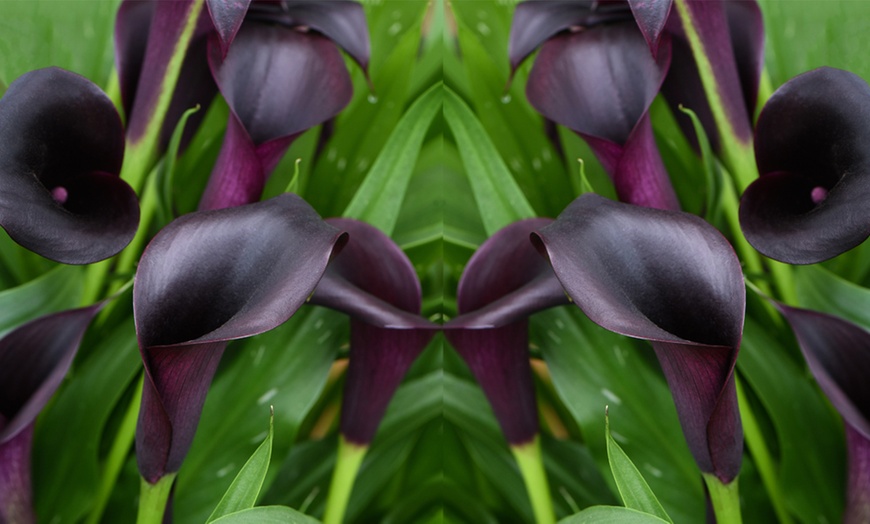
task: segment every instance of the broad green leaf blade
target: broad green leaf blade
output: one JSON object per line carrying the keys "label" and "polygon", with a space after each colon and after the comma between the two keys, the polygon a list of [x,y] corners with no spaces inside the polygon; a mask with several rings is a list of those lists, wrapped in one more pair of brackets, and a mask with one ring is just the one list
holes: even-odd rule
{"label": "broad green leaf blade", "polygon": [[289,507],[275,506],[266,506],[248,509],[232,513],[212,521],[216,524],[319,524],[317,520]]}
{"label": "broad green leaf blade", "polygon": [[[33,445],[33,468],[35,491],[35,502],[40,522],[77,522],[91,509],[98,487],[102,466],[100,453],[102,438],[114,409],[141,368],[133,321],[130,317],[109,333],[101,333],[97,344],[83,361],[77,360],[70,380],[58,393],[55,399],[39,417]],[[115,428],[108,433],[113,439]],[[76,443],[71,453],[71,443]],[[88,343],[90,339],[86,337],[84,343]]]}
{"label": "broad green leaf blade", "polygon": [[628,456],[613,438],[610,431],[609,416],[606,412],[605,418],[607,454],[613,476],[623,502],[626,507],[657,516],[666,522],[672,522],[670,518],[657,499],[640,472]]}
{"label": "broad green leaf blade", "polygon": [[838,316],[862,326],[866,329],[870,329],[870,290],[842,279],[819,266],[794,266],[795,274],[796,290],[800,306]]}
{"label": "broad green leaf blade", "polygon": [[442,88],[439,84],[430,88],[414,102],[399,122],[353,199],[345,210],[343,216],[361,220],[377,227],[389,235],[395,227],[405,194],[427,131],[441,106],[442,100]]}
{"label": "broad green leaf blade", "polygon": [[535,217],[535,212],[522,192],[478,119],[461,98],[449,88],[444,87],[444,116],[453,134],[478,206],[483,223],[488,234],[492,234],[506,225],[521,219]]}
{"label": "broad green leaf blade", "polygon": [[773,426],[779,446],[779,483],[787,508],[804,522],[839,522],[841,518],[844,484],[846,478],[844,440],[841,419],[821,395],[804,365],[793,360],[789,350],[798,351],[783,344],[784,338],[769,335],[770,329],[747,317],[738,369],[763,406]]}
{"label": "broad green leaf blade", "polygon": [[632,509],[619,507],[603,506],[596,506],[586,509],[577,514],[560,521],[559,524],[661,524],[667,522],[655,516]]}
{"label": "broad green leaf blade", "polygon": [[52,313],[77,307],[83,290],[83,279],[84,271],[81,266],[65,266],[61,265],[39,278],[15,288],[0,292],[0,338],[4,335],[22,323]]}
{"label": "broad green leaf blade", "polygon": [[266,476],[271,458],[272,443],[274,426],[274,411],[270,416],[269,433],[262,443],[241,469],[207,521],[211,522],[226,515],[254,507]]}

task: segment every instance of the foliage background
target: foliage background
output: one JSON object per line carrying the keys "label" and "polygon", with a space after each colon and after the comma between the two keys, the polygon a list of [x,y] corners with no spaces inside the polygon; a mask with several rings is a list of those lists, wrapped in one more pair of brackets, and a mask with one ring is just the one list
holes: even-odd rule
{"label": "foliage background", "polygon": [[[530,60],[507,90],[507,43],[512,1],[455,0],[446,12],[442,1],[374,0],[365,3],[372,42],[371,75],[376,92],[370,93],[359,70],[351,65],[356,87],[354,100],[337,121],[334,135],[320,158],[313,157],[319,130],[312,130],[294,144],[266,189],[269,196],[284,190],[296,158],[301,158],[302,194],[324,217],[344,214],[366,179],[380,178],[384,188],[411,174],[407,192],[392,205],[362,210],[362,218],[374,223],[396,223],[391,235],[414,261],[424,291],[424,315],[437,320],[455,315],[455,290],[462,268],[477,246],[502,225],[527,215],[556,216],[579,192],[576,158],[583,158],[591,184],[601,194],[613,192],[586,145],[563,129],[564,158],[553,148],[522,92]],[[605,453],[604,406],[609,405],[613,435],[637,465],[675,522],[701,522],[704,510],[700,478],[683,439],[667,387],[648,346],[598,329],[575,309],[561,309],[534,317],[531,345],[540,397],[546,466],[558,514],[563,517],[591,504],[619,504]],[[230,346],[212,387],[192,450],[179,476],[175,497],[176,522],[204,522],[241,466],[267,434],[269,405],[275,405],[275,433],[271,466],[260,504],[287,504],[319,517],[335,458],[335,426],[348,340],[346,320],[331,312],[309,308],[277,330]],[[530,522],[531,511],[520,476],[483,395],[454,351],[438,336],[414,366],[393,401],[357,481],[348,515],[353,522]],[[787,328],[752,301],[738,370],[759,431],[771,452],[786,504],[797,522],[838,522],[842,510],[844,463],[842,424],[813,381]],[[34,447],[36,504],[43,523],[77,522],[87,515],[105,458],[132,396],[140,366],[127,296],[104,323],[90,331],[69,378],[39,420]],[[113,64],[112,35],[116,1],[5,1],[0,3],[0,90],[28,70],[54,65],[71,69],[106,87]],[[869,80],[870,3],[859,0],[798,1],[761,0],[767,35],[767,69],[771,89],[804,70],[826,65],[848,69]],[[60,268],[19,248],[3,235],[0,245],[0,327],[6,329],[34,316],[78,305],[84,276],[80,268]],[[848,315],[870,328],[868,291],[843,284],[833,273],[862,286],[870,285],[867,246],[825,265],[796,272],[801,304]],[[371,168],[404,113],[422,93],[441,82],[473,111],[462,118],[471,140],[457,140],[455,124],[439,109],[431,125],[421,122],[422,143],[383,157],[382,167],[413,167],[376,172]],[[673,115],[658,101],[652,112],[659,145],[685,209],[701,214],[706,192],[701,163],[677,131]],[[177,169],[176,205],[181,212],[193,210],[219,147],[228,108],[218,99]],[[747,454],[740,479],[746,522],[773,522],[771,503],[751,455]],[[112,493],[104,522],[132,522],[139,482],[132,455]],[[447,112],[453,96],[441,91]],[[485,180],[504,191],[487,191]],[[515,183],[523,198],[509,192]]]}

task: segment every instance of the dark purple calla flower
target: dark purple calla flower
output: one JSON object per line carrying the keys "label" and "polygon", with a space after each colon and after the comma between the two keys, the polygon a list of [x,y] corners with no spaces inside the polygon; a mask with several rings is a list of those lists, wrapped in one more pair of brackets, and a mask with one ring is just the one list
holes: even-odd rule
{"label": "dark purple calla flower", "polygon": [[209,385],[228,341],[258,334],[278,326],[293,314],[311,294],[326,269],[327,263],[346,238],[343,233],[321,220],[313,209],[296,195],[285,194],[264,202],[235,208],[195,213],[177,219],[161,231],[147,247],[140,262],[134,287],[134,312],[141,355],[145,364],[146,376],[136,438],[138,465],[143,478],[152,483],[179,469],[192,441]]}
{"label": "dark purple calla flower", "polygon": [[354,2],[284,2],[279,4],[253,3],[227,52],[223,53],[218,35],[213,33],[209,45],[209,63],[214,77],[231,110],[230,120],[220,155],[200,204],[200,209],[216,209],[257,201],[269,175],[294,139],[304,131],[334,117],[352,98],[352,83],[339,48],[343,47],[362,65],[368,64],[368,37],[362,6]]}
{"label": "dark purple calla flower", "polygon": [[16,329],[0,340],[0,522],[22,524],[35,522],[31,499],[30,460],[32,436],[35,419],[59,386],[71,364],[83,336],[94,315],[100,310],[100,304],[90,307],[57,313],[39,318]]}
{"label": "dark purple calla flower", "polygon": [[406,372],[440,327],[420,317],[421,293],[418,277],[409,259],[390,238],[371,225],[347,218],[333,218],[326,221],[349,234],[349,241],[331,263],[311,298],[310,303],[331,308],[348,314],[351,319],[349,363],[341,413],[340,431],[349,442],[365,446],[371,442],[391,398]]}
{"label": "dark purple calla flower", "polygon": [[[124,0],[117,11],[115,30],[116,64],[127,123],[127,139],[134,144],[144,136],[146,128],[150,123],[161,92],[163,79],[194,2],[180,1]],[[206,49],[209,35],[215,30],[207,12],[203,9],[185,54],[176,86],[160,132],[160,149],[165,148],[178,121],[185,111],[197,105],[206,107],[218,92],[208,66]],[[204,116],[205,110],[191,116],[181,146],[187,144]]]}
{"label": "dark purple calla flower", "polygon": [[866,212],[870,198],[870,86],[858,76],[846,71],[830,68],[820,68],[795,77],[778,89],[763,108],[755,131],[755,151],[760,177],[745,190],[740,205],[740,222],[747,239],[758,251],[771,258],[792,264],[810,264],[830,259],[860,244],[870,236],[870,215]]}
{"label": "dark purple calla flower", "polygon": [[139,218],[139,208],[135,193],[119,176],[124,154],[124,131],[119,117],[111,101],[96,85],[79,75],[57,68],[47,68],[26,73],[11,84],[0,102],[0,224],[17,243],[47,258],[68,264],[87,264],[113,256],[125,247],[135,234]]}
{"label": "dark purple calla flower", "polygon": [[[751,0],[717,1],[686,2],[693,24],[712,66],[722,106],[736,136],[740,141],[748,144],[752,136],[752,127],[764,57],[764,32],[762,14],[756,1]],[[679,14],[673,8],[665,29],[672,37],[672,59],[670,69],[662,87],[662,92],[676,116],[680,105],[691,109],[698,116],[715,151],[721,152],[720,136]],[[677,118],[678,122],[687,138],[697,148],[697,137],[689,118]]]}
{"label": "dark purple calla flower", "polygon": [[[570,2],[531,1],[517,5],[512,25],[509,54],[514,68],[538,45],[543,44],[528,79],[526,90],[528,101],[547,118],[570,128],[586,140],[611,177],[620,200],[644,206],[676,210],[679,205],[654,141],[648,111],[665,78],[671,58],[670,35],[659,33],[655,56],[650,52],[650,46],[634,19],[627,3]],[[651,18],[644,17],[651,27],[657,25]],[[601,89],[603,78],[609,87]]]}
{"label": "dark purple calla flower", "polygon": [[845,422],[849,463],[846,508],[843,520],[844,524],[856,524],[870,522],[870,383],[867,379],[870,374],[870,332],[852,323],[831,315],[777,304],[777,306],[791,325],[811,371],[824,392],[841,415]]}
{"label": "dark purple calla flower", "polygon": [[508,443],[514,446],[531,442],[538,433],[538,414],[528,352],[528,315],[547,308],[570,303],[546,260],[536,250],[528,238],[532,232],[551,223],[552,219],[534,218],[514,223],[497,232],[478,249],[467,265],[460,281],[457,295],[459,316],[444,326],[446,336],[467,363],[487,396]]}
{"label": "dark purple calla flower", "polygon": [[743,439],[734,381],[734,368],[741,339],[745,305],[745,292],[740,264],[730,245],[717,230],[698,217],[683,213],[645,208],[612,202],[592,193],[578,198],[550,225],[535,232],[533,242],[548,256],[557,277],[568,294],[592,321],[611,331],[651,342],[669,384],[689,447],[701,471],[715,475],[726,485],[737,476],[741,465]]}

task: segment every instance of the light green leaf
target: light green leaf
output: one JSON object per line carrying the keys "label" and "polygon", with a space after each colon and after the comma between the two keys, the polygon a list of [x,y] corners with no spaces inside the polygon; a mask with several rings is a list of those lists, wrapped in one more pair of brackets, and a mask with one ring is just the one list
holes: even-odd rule
{"label": "light green leaf", "polygon": [[269,433],[262,443],[241,469],[207,521],[211,522],[225,515],[254,507],[266,476],[271,458],[274,423],[274,412],[270,413]]}
{"label": "light green leaf", "polygon": [[613,438],[610,431],[609,416],[606,410],[605,418],[607,449],[608,460],[619,492],[625,506],[646,513],[654,515],[668,522],[672,522],[641,474],[632,461]]}
{"label": "light green leaf", "polygon": [[490,235],[509,224],[521,219],[535,217],[535,212],[513,178],[510,172],[480,122],[463,100],[450,89],[444,87],[444,112],[445,118],[453,134],[478,206],[486,231]]}
{"label": "light green leaf", "polygon": [[0,338],[20,324],[44,315],[76,307],[79,303],[83,288],[83,268],[79,266],[58,266],[57,268],[39,278],[15,288],[0,292]]}
{"label": "light green leaf", "polygon": [[654,515],[652,515],[628,508],[605,506],[595,506],[586,509],[577,514],[561,520],[558,524],[661,524],[667,522]]}
{"label": "light green leaf", "polygon": [[164,158],[156,172],[155,185],[158,195],[158,207],[160,211],[162,223],[167,223],[171,221],[173,217],[173,196],[172,192],[174,183],[175,170],[180,143],[189,117],[200,110],[200,106],[198,104],[195,108],[191,108],[184,112],[177,123],[169,142]]}
{"label": "light green leaf", "polygon": [[278,506],[266,506],[248,509],[229,514],[213,521],[216,524],[317,524],[320,522],[315,519],[288,507]]}
{"label": "light green leaf", "polygon": [[399,122],[343,215],[364,221],[380,229],[389,235],[394,229],[409,182],[427,131],[441,106],[442,100],[442,85],[438,84],[431,87],[414,102]]}
{"label": "light green leaf", "polygon": [[794,266],[795,274],[796,290],[800,306],[838,316],[862,326],[866,329],[870,329],[870,290],[849,282],[818,266]]}
{"label": "light green leaf", "polygon": [[704,217],[710,222],[716,224],[721,223],[723,201],[721,197],[724,180],[711,147],[709,140],[701,122],[694,111],[681,105],[679,109],[691,119],[701,152],[702,163],[706,180],[706,200]]}

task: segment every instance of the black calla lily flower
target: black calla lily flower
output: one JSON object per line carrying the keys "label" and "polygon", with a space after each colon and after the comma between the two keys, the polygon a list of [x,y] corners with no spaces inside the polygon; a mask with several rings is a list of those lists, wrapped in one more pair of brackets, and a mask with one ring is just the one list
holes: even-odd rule
{"label": "black calla lily flower", "polygon": [[[688,1],[685,5],[706,54],[711,63],[722,108],[735,136],[743,143],[749,144],[752,138],[752,127],[764,59],[764,30],[761,10],[755,0],[738,1]],[[722,141],[689,43],[678,12],[673,8],[665,30],[671,36],[672,58],[669,72],[662,86],[662,92],[676,116],[681,105],[694,111],[700,120],[715,152],[722,153]],[[689,118],[676,118],[685,135],[697,150],[698,145],[695,131]]]}
{"label": "black calla lily flower", "polygon": [[221,38],[213,32],[209,42],[209,64],[220,91],[230,106],[231,114],[222,149],[200,204],[200,209],[218,209],[257,201],[269,175],[293,140],[306,130],[336,116],[352,98],[352,83],[339,48],[344,47],[358,63],[365,67],[368,63],[369,52],[368,35],[362,6],[354,2],[283,2],[279,4],[253,3],[228,49],[224,54]]}
{"label": "black calla lily flower", "polygon": [[94,306],[47,315],[27,323],[7,334],[0,342],[0,522],[22,524],[35,522],[32,504],[30,473],[31,444],[35,419],[60,385],[72,362],[82,338],[94,315],[99,311],[101,304]]}
{"label": "black calla lily flower", "polygon": [[745,304],[745,292],[740,264],[730,245],[715,228],[696,216],[683,213],[645,208],[613,202],[593,194],[578,197],[551,225],[538,230],[532,237],[539,249],[548,256],[557,277],[568,294],[592,321],[611,331],[651,342],[672,392],[683,431],[692,453],[702,472],[714,475],[726,485],[735,479],[740,469],[743,437],[736,396],[734,369],[742,334]]}
{"label": "black calla lily flower", "polygon": [[[180,30],[190,3],[182,1],[165,2],[157,1],[123,0],[117,12],[114,37],[116,52],[115,59],[124,110],[126,115],[130,142],[136,142],[144,133],[155,106],[166,65],[174,52],[175,38]],[[160,150],[165,149],[177,123],[185,111],[198,105],[206,108],[217,93],[217,86],[212,78],[207,59],[208,36],[215,29],[207,13],[203,12],[199,17],[193,36],[184,57],[179,76],[160,134]],[[190,116],[181,143],[182,150],[189,142],[205,115],[205,111],[200,111]]]}
{"label": "black calla lily flower", "polygon": [[[520,3],[515,10],[511,31],[509,56],[514,69],[539,45],[543,44],[528,79],[526,90],[528,101],[548,119],[568,127],[585,139],[610,175],[620,200],[639,205],[668,209],[679,209],[679,204],[654,141],[648,110],[663,82],[671,59],[670,36],[658,32],[655,57],[650,51],[650,46],[634,19],[628,4],[614,3],[550,1]],[[657,10],[641,10],[651,32],[655,33]],[[602,79],[607,79],[608,89],[601,89]]]}
{"label": "black calla lily flower", "polygon": [[350,315],[350,355],[341,413],[340,430],[347,441],[359,445],[366,445],[371,442],[392,396],[410,366],[436,333],[440,326],[420,317],[421,293],[419,280],[411,262],[398,246],[386,235],[373,226],[353,219],[331,218],[327,222],[349,234],[349,240],[342,250],[331,262],[309,302],[340,311]]}
{"label": "black calla lily flower", "polygon": [[509,445],[518,446],[531,442],[538,432],[538,414],[528,352],[528,316],[544,309],[570,302],[546,260],[536,250],[528,238],[532,232],[551,223],[552,219],[536,218],[516,222],[495,233],[475,253],[468,263],[460,281],[457,296],[459,316],[444,325],[446,337],[466,362],[486,395]]}
{"label": "black calla lily flower", "polygon": [[133,239],[139,220],[139,207],[135,193],[119,176],[124,154],[124,130],[117,112],[108,97],[93,83],[81,76],[58,68],[47,68],[26,73],[11,84],[0,102],[0,224],[17,243],[49,259],[70,264],[87,264],[111,257],[123,249]]}
{"label": "black calla lily flower", "polygon": [[762,109],[755,132],[755,151],[760,177],[747,188],[742,197],[740,207],[740,223],[747,239],[759,252],[773,259],[794,264],[810,264],[830,259],[860,244],[870,236],[870,215],[866,212],[870,194],[870,86],[858,76],[846,71],[830,68],[820,68],[793,78],[778,89]]}
{"label": "black calla lily flower", "polygon": [[870,521],[870,383],[867,379],[870,374],[870,331],[832,315],[776,304],[793,329],[810,369],[821,388],[844,419],[845,423],[849,461],[846,506],[843,520],[844,524],[858,524]]}
{"label": "black calla lily flower", "polygon": [[321,220],[314,210],[296,195],[285,194],[260,203],[222,210],[193,213],[173,221],[153,239],[142,256],[134,285],[133,305],[140,349],[146,372],[142,403],[136,435],[137,459],[142,477],[151,484],[179,469],[192,441],[209,385],[228,341],[255,335],[277,327],[305,303],[323,274],[330,259],[346,240],[346,235]]}

